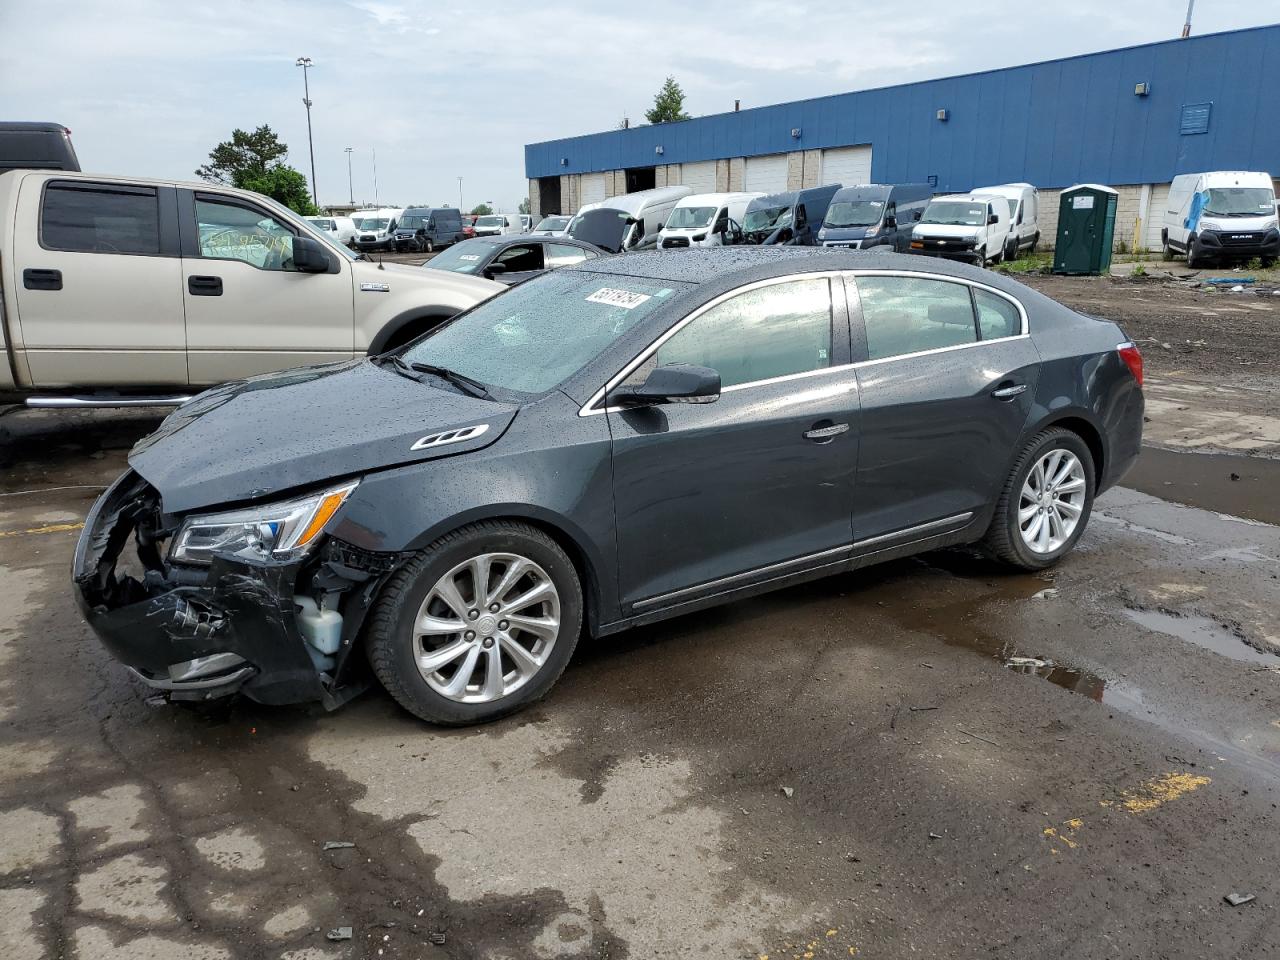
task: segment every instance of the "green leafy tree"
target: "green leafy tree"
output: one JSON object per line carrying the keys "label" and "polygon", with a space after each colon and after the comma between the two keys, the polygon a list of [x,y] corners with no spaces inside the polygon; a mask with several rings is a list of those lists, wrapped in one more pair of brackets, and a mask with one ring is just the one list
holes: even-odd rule
{"label": "green leafy tree", "polygon": [[683,111],[685,95],[682,89],[672,76],[668,76],[654,99],[654,107],[645,113],[646,119],[653,124],[681,121],[691,119],[690,115]]}
{"label": "green leafy tree", "polygon": [[492,209],[488,204],[482,203],[476,206],[470,211],[471,215],[480,216],[492,214]]}
{"label": "green leafy tree", "polygon": [[523,214],[530,214],[530,202],[528,198],[525,198],[520,201],[518,208],[518,213]]}
{"label": "green leafy tree", "polygon": [[250,132],[235,128],[230,140],[219,143],[210,153],[208,162],[195,171],[196,175],[207,181],[262,193],[304,215],[315,214],[317,210],[311,199],[305,175],[283,162],[289,148],[268,125],[263,125]]}

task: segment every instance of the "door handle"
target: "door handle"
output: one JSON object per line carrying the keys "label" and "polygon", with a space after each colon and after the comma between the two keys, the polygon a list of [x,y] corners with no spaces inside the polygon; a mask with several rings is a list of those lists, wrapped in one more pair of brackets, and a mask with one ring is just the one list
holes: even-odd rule
{"label": "door handle", "polygon": [[849,425],[846,423],[838,423],[820,427],[816,426],[804,432],[803,436],[807,439],[813,440],[819,442],[828,442],[835,437],[841,435],[849,430]]}
{"label": "door handle", "polygon": [[991,397],[1002,400],[1009,400],[1021,394],[1027,390],[1027,384],[1023,383],[1021,384],[1013,384],[1002,387],[992,391]]}
{"label": "door handle", "polygon": [[194,296],[221,296],[223,292],[222,278],[215,276],[209,276],[193,275],[188,278],[188,289],[190,294]]}
{"label": "door handle", "polygon": [[28,268],[23,270],[23,281],[25,289],[36,290],[49,290],[54,291],[63,289],[62,274],[59,269]]}

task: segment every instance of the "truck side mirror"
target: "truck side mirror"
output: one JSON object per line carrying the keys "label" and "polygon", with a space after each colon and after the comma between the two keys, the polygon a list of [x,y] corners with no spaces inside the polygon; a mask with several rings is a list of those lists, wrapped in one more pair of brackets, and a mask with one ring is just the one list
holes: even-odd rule
{"label": "truck side mirror", "polygon": [[999,223],[999,218],[997,214],[991,213],[987,219],[987,223],[993,225]]}
{"label": "truck side mirror", "polygon": [[896,216],[891,215],[884,217],[884,225],[886,229],[896,229],[898,225]]}
{"label": "truck side mirror", "polygon": [[328,255],[320,243],[308,237],[296,236],[292,238],[292,259],[295,271],[309,273],[320,273],[327,272],[332,266]]}

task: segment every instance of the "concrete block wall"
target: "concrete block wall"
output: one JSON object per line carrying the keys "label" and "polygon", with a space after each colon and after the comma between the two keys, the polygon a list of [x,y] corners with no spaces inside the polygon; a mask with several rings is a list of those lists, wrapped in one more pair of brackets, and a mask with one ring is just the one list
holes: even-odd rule
{"label": "concrete block wall", "polygon": [[[1146,217],[1142,219],[1143,185],[1120,185],[1112,187],[1118,192],[1113,242],[1118,247],[1122,242],[1128,250],[1153,249],[1151,225],[1163,217],[1163,204],[1160,199],[1167,195],[1167,184],[1152,185],[1148,195]],[[1039,193],[1040,205],[1039,221],[1042,239],[1041,248],[1048,250],[1054,249],[1057,235],[1061,189],[1041,189]]]}
{"label": "concrete block wall", "polygon": [[538,181],[531,178],[528,182],[528,195],[530,213],[535,223],[541,218],[540,193]]}
{"label": "concrete block wall", "polygon": [[787,154],[787,190],[798,190],[802,188],[804,177],[804,153],[799,151],[794,151]]}
{"label": "concrete block wall", "polygon": [[729,160],[729,178],[728,191],[735,192],[740,192],[744,190],[745,172],[745,158],[741,157],[736,157]]}
{"label": "concrete block wall", "polygon": [[726,159],[716,160],[716,188],[717,192],[728,192],[730,189],[730,161]]}
{"label": "concrete block wall", "polygon": [[822,174],[822,150],[808,150],[803,152],[802,159],[802,177],[801,188],[810,188],[820,186]]}

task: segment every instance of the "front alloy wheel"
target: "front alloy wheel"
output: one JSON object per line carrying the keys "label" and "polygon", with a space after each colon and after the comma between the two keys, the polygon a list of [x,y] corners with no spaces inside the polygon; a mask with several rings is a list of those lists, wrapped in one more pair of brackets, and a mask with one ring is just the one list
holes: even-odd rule
{"label": "front alloy wheel", "polygon": [[1020,492],[1018,515],[1019,532],[1026,546],[1037,554],[1046,555],[1058,550],[1071,538],[1083,514],[1086,485],[1083,466],[1078,458],[1068,449],[1054,449],[1042,456],[1028,474]]}
{"label": "front alloy wheel", "polygon": [[583,603],[579,574],[563,550],[542,531],[515,521],[484,521],[447,534],[421,552],[388,580],[370,617],[366,635],[367,654],[378,680],[401,705],[422,719],[441,724],[458,725],[493,720],[524,707],[546,693],[568,664],[581,631]]}

